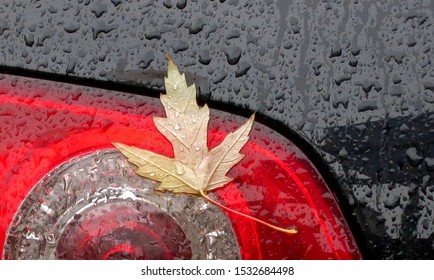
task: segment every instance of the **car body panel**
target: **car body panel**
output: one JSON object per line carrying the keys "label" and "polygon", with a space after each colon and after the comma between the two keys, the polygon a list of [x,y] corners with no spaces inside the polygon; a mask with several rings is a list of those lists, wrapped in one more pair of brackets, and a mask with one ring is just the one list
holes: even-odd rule
{"label": "car body panel", "polygon": [[162,89],[158,72],[165,68],[164,54],[169,53],[180,67],[199,83],[200,99],[216,107],[239,108],[257,112],[292,129],[314,148],[340,183],[333,187],[345,208],[349,219],[354,218],[357,225],[353,231],[359,231],[365,244],[360,244],[366,258],[434,258],[433,165],[434,152],[433,121],[434,104],[433,25],[434,4],[430,1],[287,1],[283,0],[159,1],[148,0],[140,1],[23,1],[6,0],[0,10],[0,59],[3,72],[35,71],[98,80],[142,84]]}

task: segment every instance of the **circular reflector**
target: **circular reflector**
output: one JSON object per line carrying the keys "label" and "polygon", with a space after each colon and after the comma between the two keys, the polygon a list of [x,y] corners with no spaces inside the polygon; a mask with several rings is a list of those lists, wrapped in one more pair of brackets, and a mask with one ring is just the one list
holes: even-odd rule
{"label": "circular reflector", "polygon": [[140,177],[134,174],[133,168],[119,152],[108,149],[77,157],[61,165],[44,177],[27,195],[15,216],[7,235],[4,251],[4,259],[240,259],[240,252],[234,232],[226,216],[220,209],[201,198],[188,195],[178,195],[154,191],[155,182]]}

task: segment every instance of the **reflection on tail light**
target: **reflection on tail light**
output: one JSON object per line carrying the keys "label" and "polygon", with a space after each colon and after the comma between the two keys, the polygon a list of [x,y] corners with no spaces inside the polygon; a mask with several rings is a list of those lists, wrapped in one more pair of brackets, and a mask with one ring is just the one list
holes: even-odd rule
{"label": "reflection on tail light", "polygon": [[5,258],[12,259],[152,259],[220,259],[225,258],[240,259],[239,250],[234,233],[227,218],[218,208],[192,196],[183,196],[152,191],[156,183],[139,177],[134,173],[133,168],[122,155],[115,150],[109,149],[77,157],[61,165],[44,177],[29,193],[18,211],[10,228],[5,244]]}
{"label": "reflection on tail light", "polygon": [[[152,188],[155,183],[136,176],[120,154],[112,149],[111,142],[119,142],[150,150],[163,155],[173,156],[170,144],[156,129],[151,115],[164,115],[158,99],[135,95],[17,77],[5,76],[0,82],[0,223],[0,250],[5,258],[114,259],[174,259],[197,258],[222,259],[346,259],[361,258],[351,233],[333,196],[316,169],[301,151],[284,137],[263,125],[256,123],[251,133],[251,139],[241,151],[247,156],[228,174],[236,179],[226,186],[212,193],[216,199],[234,209],[284,227],[297,226],[299,234],[287,235],[234,215],[228,214],[196,197],[154,192]],[[211,111],[209,146],[214,147],[230,132],[244,122],[243,118],[218,111]]]}

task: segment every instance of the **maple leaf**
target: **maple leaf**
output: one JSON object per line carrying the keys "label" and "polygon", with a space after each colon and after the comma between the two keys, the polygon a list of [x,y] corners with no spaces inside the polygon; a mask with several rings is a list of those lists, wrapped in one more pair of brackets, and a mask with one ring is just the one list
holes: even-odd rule
{"label": "maple leaf", "polygon": [[196,194],[224,186],[232,180],[225,174],[244,157],[239,151],[249,139],[249,133],[253,125],[254,113],[247,122],[234,132],[228,134],[221,144],[209,151],[207,145],[207,130],[209,118],[209,109],[207,105],[200,108],[196,101],[196,90],[195,85],[187,86],[184,74],[180,73],[172,60],[168,57],[168,75],[165,79],[166,95],[161,95],[160,98],[166,113],[166,118],[154,117],[154,122],[157,128],[172,144],[175,158],[170,158],[145,150],[119,143],[113,143],[128,159],[132,163],[138,166],[136,174],[162,183],[155,189],[177,192]]}
{"label": "maple leaf", "polygon": [[186,193],[196,195],[200,195],[212,203],[228,211],[241,215],[278,230],[290,233],[296,233],[295,229],[282,229],[255,218],[231,209],[211,199],[206,193],[211,190],[221,187],[233,180],[225,174],[245,156],[240,153],[241,148],[247,143],[254,120],[255,113],[240,127],[236,131],[229,133],[223,141],[213,149],[209,150],[207,144],[207,131],[210,111],[207,105],[199,107],[196,101],[196,89],[194,84],[188,86],[184,74],[181,74],[170,57],[166,56],[168,63],[168,73],[165,81],[166,94],[159,96],[166,113],[166,118],[154,117],[154,122],[158,130],[171,142],[174,152],[174,159],[153,152],[119,143],[112,143],[116,148],[127,157],[129,162],[135,164],[138,168],[135,172],[139,175],[162,183],[155,189],[161,191],[170,191],[176,193]]}

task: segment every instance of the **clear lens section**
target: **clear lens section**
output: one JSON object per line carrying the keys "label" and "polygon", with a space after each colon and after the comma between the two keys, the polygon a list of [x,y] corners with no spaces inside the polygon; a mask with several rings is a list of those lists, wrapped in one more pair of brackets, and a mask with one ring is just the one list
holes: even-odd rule
{"label": "clear lens section", "polygon": [[132,167],[121,154],[113,150],[103,150],[92,154],[77,157],[55,169],[36,185],[22,203],[7,234],[3,255],[3,259],[240,259],[240,252],[234,232],[225,214],[218,208],[199,197],[157,192],[153,190],[156,183],[135,175]]}

